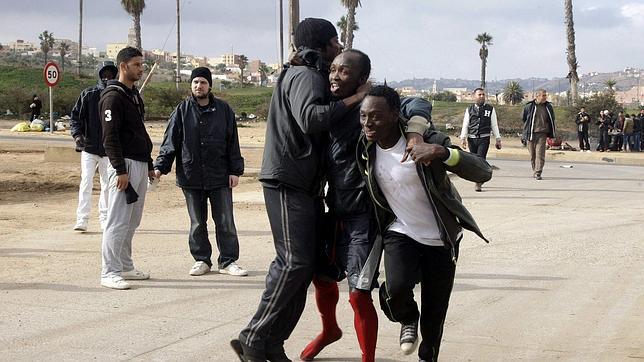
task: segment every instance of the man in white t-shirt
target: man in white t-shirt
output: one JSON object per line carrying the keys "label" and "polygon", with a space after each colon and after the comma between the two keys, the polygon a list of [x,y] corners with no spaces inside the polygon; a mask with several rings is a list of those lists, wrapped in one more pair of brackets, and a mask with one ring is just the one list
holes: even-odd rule
{"label": "man in white t-shirt", "polygon": [[[369,91],[361,106],[360,115],[363,132],[358,145],[358,164],[367,184],[371,198],[374,202],[376,216],[382,237],[382,247],[384,251],[385,281],[380,289],[380,301],[383,312],[392,321],[401,323],[400,345],[404,354],[412,354],[418,342],[418,321],[421,314],[420,327],[423,338],[418,353],[420,360],[437,360],[449,300],[454,280],[456,261],[463,228],[470,230],[485,240],[472,216],[461,202],[460,196],[450,181],[447,171],[473,182],[486,182],[492,177],[492,169],[483,158],[452,146],[448,136],[432,130],[426,132],[422,143],[407,148],[399,117],[400,99],[395,90],[386,86],[376,86]],[[413,288],[420,278],[422,301],[420,309],[414,299]],[[399,161],[407,149],[411,159],[404,162]]]}

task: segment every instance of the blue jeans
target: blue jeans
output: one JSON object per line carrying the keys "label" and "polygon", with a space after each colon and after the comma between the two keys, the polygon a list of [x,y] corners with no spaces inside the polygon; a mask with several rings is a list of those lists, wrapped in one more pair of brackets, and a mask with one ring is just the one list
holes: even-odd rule
{"label": "blue jeans", "polygon": [[212,247],[209,240],[207,227],[208,211],[208,202],[209,200],[214,221],[217,246],[219,250],[218,267],[223,269],[239,258],[239,244],[233,214],[232,189],[228,187],[222,187],[211,190],[189,189],[182,189],[185,197],[191,224],[189,236],[189,242],[190,252],[196,261],[202,261],[211,266]]}
{"label": "blue jeans", "polygon": [[636,151],[641,151],[641,134],[638,130],[638,132],[634,132],[633,137],[634,141],[633,142],[633,149]]}

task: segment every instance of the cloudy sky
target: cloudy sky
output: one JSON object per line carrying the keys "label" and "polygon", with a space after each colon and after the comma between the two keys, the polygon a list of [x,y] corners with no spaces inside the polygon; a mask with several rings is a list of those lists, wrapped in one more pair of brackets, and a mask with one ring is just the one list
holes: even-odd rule
{"label": "cloudy sky", "polygon": [[[495,38],[489,51],[488,79],[543,77],[549,78],[565,76],[568,72],[565,57],[566,40],[563,19],[563,0],[520,1],[498,0],[363,0],[363,6],[356,11],[359,29],[353,46],[370,54],[374,68],[373,76],[378,79],[401,80],[411,78],[449,78],[478,79],[480,71],[479,46],[474,40],[478,33],[489,32]],[[278,60],[277,13],[278,0],[182,0],[182,52],[212,57],[231,51],[270,63]],[[614,71],[629,67],[644,67],[644,0],[574,0],[577,52],[580,73]],[[78,0],[20,0],[4,6],[0,18],[0,43],[23,39],[36,42],[38,33],[46,29],[54,33],[55,37],[78,40]],[[104,50],[107,42],[125,42],[131,19],[122,9],[119,0],[84,0],[84,44]],[[176,2],[172,0],[149,0],[142,16],[142,42],[145,49],[162,48],[171,51],[177,50],[174,28]],[[321,17],[336,22],[345,11],[338,0],[300,0],[300,17]],[[285,9],[289,0],[284,0]]]}

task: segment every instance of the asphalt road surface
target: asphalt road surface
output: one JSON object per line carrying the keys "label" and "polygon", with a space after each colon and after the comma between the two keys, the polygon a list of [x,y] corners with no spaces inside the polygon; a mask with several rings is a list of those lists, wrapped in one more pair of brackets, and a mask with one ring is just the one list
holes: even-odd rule
{"label": "asphalt road surface", "polygon": [[[565,360],[580,361],[627,361],[644,359],[644,167],[585,164],[569,165],[547,161],[542,182],[532,179],[528,161],[492,161],[499,168],[481,193],[474,193],[472,183],[454,180],[467,205],[491,243],[487,244],[468,232],[462,244],[455,285],[445,326],[441,355],[443,361]],[[148,195],[143,222],[134,239],[134,264],[153,275],[149,281],[133,281],[133,290],[115,291],[99,287],[100,239],[94,210],[88,234],[72,233],[76,196],[72,193],[43,199],[29,204],[2,204],[0,214],[5,220],[12,215],[24,215],[21,228],[0,231],[0,360],[24,360],[196,360],[235,361],[227,343],[248,322],[257,305],[263,287],[265,274],[273,255],[272,242],[259,187],[248,184],[235,192],[237,225],[241,244],[240,264],[252,272],[243,279],[214,273],[195,278],[187,275],[192,262],[187,249],[187,214],[181,193],[174,185]],[[360,355],[353,326],[346,285],[342,285],[338,314],[344,337],[321,353],[320,361],[359,361]],[[417,361],[416,355],[403,356],[398,347],[399,326],[388,321],[381,312],[377,356],[379,361]],[[302,319],[285,346],[293,360],[320,328],[311,293]],[[173,184],[172,177],[161,181]]]}

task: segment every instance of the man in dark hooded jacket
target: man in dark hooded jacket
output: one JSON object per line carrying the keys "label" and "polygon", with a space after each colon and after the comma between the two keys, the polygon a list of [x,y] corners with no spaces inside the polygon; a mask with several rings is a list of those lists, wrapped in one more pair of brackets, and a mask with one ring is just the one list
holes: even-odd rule
{"label": "man in dark hooded jacket", "polygon": [[108,161],[102,142],[102,128],[99,111],[99,105],[100,95],[108,81],[115,79],[119,71],[112,61],[103,61],[98,71],[98,80],[97,84],[82,91],[71,113],[70,127],[72,136],[76,145],[76,151],[81,152],[81,179],[79,189],[79,197],[74,230],[83,232],[88,229],[88,223],[91,206],[90,206],[94,175],[97,169],[99,170],[101,190],[98,203],[100,228],[104,230],[107,217],[108,191],[107,169]]}
{"label": "man in dark hooded jacket", "polygon": [[317,226],[322,208],[321,193],[324,182],[323,160],[325,134],[342,115],[361,101],[368,87],[345,99],[331,102],[330,88],[328,78],[329,64],[342,49],[334,25],[324,19],[307,18],[297,26],[294,38],[299,63],[283,70],[279,78],[270,103],[263,160],[259,179],[263,186],[266,208],[273,235],[276,257],[270,265],[263,294],[257,311],[249,323],[241,332],[238,339],[230,342],[243,361],[288,361],[283,346],[298,322],[305,305],[307,289],[312,279],[316,261]]}

